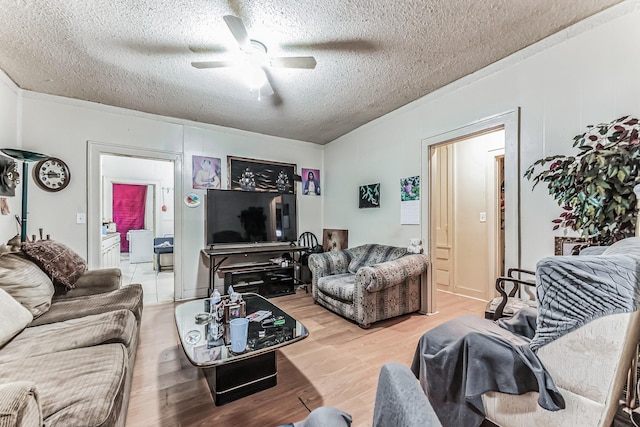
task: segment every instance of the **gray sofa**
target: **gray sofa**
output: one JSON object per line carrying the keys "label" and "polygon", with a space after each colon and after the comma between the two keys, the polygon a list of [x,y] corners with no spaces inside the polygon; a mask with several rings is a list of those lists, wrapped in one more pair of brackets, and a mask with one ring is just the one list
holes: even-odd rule
{"label": "gray sofa", "polygon": [[[130,392],[142,311],[142,288],[139,284],[122,287],[120,269],[95,270],[84,273],[67,292],[53,291],[53,284],[44,280],[28,259],[16,254],[0,255],[0,354],[0,426],[124,426]],[[50,302],[46,303],[46,296],[50,291]]]}
{"label": "gray sofa", "polygon": [[404,314],[420,310],[420,297],[421,281],[426,279],[426,273],[428,265],[428,256],[421,254],[407,254],[406,248],[375,244],[365,244],[354,248],[309,255],[309,267],[312,273],[313,297],[315,302],[330,310],[356,322],[363,328],[369,327],[372,323]]}

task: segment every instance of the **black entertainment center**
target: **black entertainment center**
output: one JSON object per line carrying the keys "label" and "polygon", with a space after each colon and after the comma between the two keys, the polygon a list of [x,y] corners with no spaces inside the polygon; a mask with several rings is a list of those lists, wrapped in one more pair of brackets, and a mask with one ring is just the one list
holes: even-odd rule
{"label": "black entertainment center", "polygon": [[[202,253],[209,258],[209,295],[213,294],[215,275],[219,272],[224,273],[224,292],[226,295],[231,284],[236,292],[252,292],[268,297],[294,293],[296,281],[294,264],[295,254],[304,251],[309,248],[297,246],[297,219],[295,194],[287,194],[255,191],[211,190],[207,191],[206,208],[206,222],[205,226],[207,249],[203,249]],[[281,258],[287,253],[288,263],[275,263],[264,259],[266,255],[275,258]],[[237,261],[240,255],[246,262]],[[232,262],[222,266],[231,257]]]}
{"label": "black entertainment center", "polygon": [[293,254],[305,251],[309,248],[290,244],[256,244],[254,245],[245,245],[231,246],[221,245],[202,250],[203,254],[209,258],[209,296],[212,295],[215,285],[215,276],[218,271],[224,272],[224,290],[226,295],[229,285],[233,285],[235,291],[241,292],[253,292],[268,297],[284,295],[294,293],[296,283],[294,262],[290,262],[286,267],[269,261],[259,262],[235,263],[223,266],[221,265],[231,257],[241,255],[248,258],[252,255],[281,255],[285,253]]}

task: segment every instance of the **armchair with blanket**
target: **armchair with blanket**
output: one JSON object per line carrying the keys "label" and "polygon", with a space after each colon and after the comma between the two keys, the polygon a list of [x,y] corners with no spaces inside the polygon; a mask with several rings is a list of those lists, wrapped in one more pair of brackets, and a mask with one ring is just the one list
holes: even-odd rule
{"label": "armchair with blanket", "polygon": [[363,328],[368,328],[372,323],[404,314],[420,310],[420,292],[422,280],[426,280],[426,273],[428,265],[428,256],[421,254],[407,254],[406,248],[375,244],[366,244],[352,248],[309,255],[309,266],[312,272],[313,298],[315,302],[340,315],[356,322]]}
{"label": "armchair with blanket", "polygon": [[443,425],[480,425],[484,417],[500,426],[542,425],[583,426],[610,426],[615,414],[633,355],[640,339],[640,238],[630,238],[617,242],[598,255],[564,256],[547,257],[539,261],[536,268],[538,309],[525,307],[511,319],[495,322],[470,316],[450,320],[424,334],[419,343],[412,368]]}

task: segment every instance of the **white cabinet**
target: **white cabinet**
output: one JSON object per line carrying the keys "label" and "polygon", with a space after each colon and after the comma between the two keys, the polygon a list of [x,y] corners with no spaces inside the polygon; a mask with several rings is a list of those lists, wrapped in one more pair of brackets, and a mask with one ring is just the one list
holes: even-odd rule
{"label": "white cabinet", "polygon": [[101,263],[100,268],[119,268],[120,264],[120,233],[109,233],[102,237]]}

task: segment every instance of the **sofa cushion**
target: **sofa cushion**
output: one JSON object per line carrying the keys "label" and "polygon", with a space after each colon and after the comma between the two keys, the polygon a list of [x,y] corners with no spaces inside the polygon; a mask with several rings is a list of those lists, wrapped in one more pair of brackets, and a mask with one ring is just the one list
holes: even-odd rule
{"label": "sofa cushion", "polygon": [[324,294],[329,296],[334,299],[351,303],[353,303],[355,284],[355,276],[349,272],[344,274],[338,274],[319,278],[317,284],[319,290]]}
{"label": "sofa cushion", "polygon": [[603,256],[610,255],[631,255],[640,256],[640,237],[630,237],[618,241],[614,243],[605,249],[602,253]]}
{"label": "sofa cushion", "polygon": [[121,344],[105,344],[102,345],[31,357],[11,362],[0,364],[0,383],[28,380],[35,382],[39,395],[45,426],[115,426],[122,407],[126,374],[129,362],[126,347]]}
{"label": "sofa cushion", "polygon": [[344,302],[325,295],[321,292],[318,293],[317,303],[322,306],[339,315],[352,320],[356,320],[355,307],[354,302]]}
{"label": "sofa cushion", "polygon": [[99,294],[55,301],[48,312],[33,321],[30,326],[34,326],[58,322],[81,317],[123,309],[131,311],[134,315],[138,324],[140,322],[143,304],[143,292],[141,284],[132,284],[113,291]]}
{"label": "sofa cushion", "polygon": [[23,306],[4,290],[0,289],[0,349],[16,335],[22,331],[33,319],[33,315]]}
{"label": "sofa cushion", "polygon": [[51,240],[40,240],[33,242],[24,242],[22,245],[22,251],[50,276],[55,284],[61,285],[67,288],[73,288],[76,282],[87,270],[87,265],[85,260],[67,246],[61,243]]}
{"label": "sofa cushion", "polygon": [[0,353],[0,364],[29,357],[109,343],[121,343],[129,349],[135,341],[135,335],[137,331],[136,320],[132,312],[128,310],[118,310],[110,312],[97,314],[55,323],[31,327],[27,328],[4,347]]}
{"label": "sofa cushion", "polygon": [[54,291],[53,284],[47,275],[35,264],[20,254],[16,253],[8,253],[0,256],[0,287],[8,293],[32,313],[35,319],[49,309]]}
{"label": "sofa cushion", "polygon": [[407,254],[406,248],[375,244],[364,245],[364,246],[358,254],[354,256],[349,265],[348,272],[355,274],[359,268],[397,259]]}
{"label": "sofa cushion", "polygon": [[53,301],[61,299],[73,298],[114,291],[121,287],[122,279],[122,274],[120,268],[109,268],[105,269],[96,269],[87,271],[75,282],[75,287],[71,289],[58,286],[54,295]]}
{"label": "sofa cushion", "polygon": [[30,381],[17,381],[6,384],[0,384],[0,422],[0,426],[13,426],[18,427],[39,426],[43,425],[42,415],[39,404],[39,399],[35,384]]}

